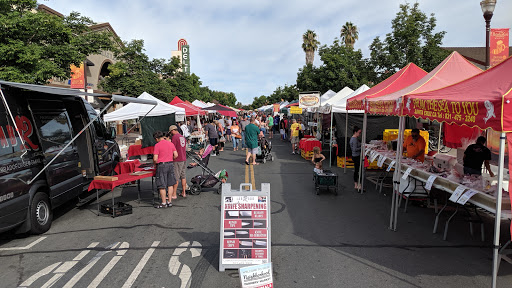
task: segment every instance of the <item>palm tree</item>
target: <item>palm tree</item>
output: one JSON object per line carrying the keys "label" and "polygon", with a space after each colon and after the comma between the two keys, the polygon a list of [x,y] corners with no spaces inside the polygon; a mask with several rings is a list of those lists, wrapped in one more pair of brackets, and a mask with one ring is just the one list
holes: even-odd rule
{"label": "palm tree", "polygon": [[345,46],[353,49],[354,47],[355,41],[358,40],[358,28],[351,22],[346,22],[342,27],[340,33],[341,40],[345,42]]}
{"label": "palm tree", "polygon": [[307,30],[303,35],[303,42],[302,47],[303,49],[306,54],[306,65],[313,64],[314,58],[314,52],[317,50],[320,43],[317,39],[317,36],[315,32],[311,30]]}

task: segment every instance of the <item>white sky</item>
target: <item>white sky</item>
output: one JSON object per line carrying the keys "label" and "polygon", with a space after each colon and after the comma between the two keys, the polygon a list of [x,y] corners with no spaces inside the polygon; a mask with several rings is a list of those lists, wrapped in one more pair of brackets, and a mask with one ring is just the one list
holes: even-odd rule
{"label": "white sky", "polygon": [[[62,0],[49,0],[39,2],[66,15],[73,11],[77,11],[99,23],[108,21],[122,40],[144,39],[146,51],[150,58],[170,58],[172,50],[177,50],[177,40],[185,38],[190,46],[191,71],[200,77],[203,85],[215,90],[234,92],[238,100],[244,104],[251,104],[254,97],[271,94],[278,86],[295,84],[298,70],[305,64],[305,55],[301,47],[303,34],[308,28],[316,32],[322,45],[331,45],[344,23],[351,20],[359,29],[359,38],[354,47],[363,51],[366,58],[370,55],[368,47],[376,36],[385,37],[391,30],[391,21],[399,10],[399,5],[406,2],[395,0],[321,1],[297,0],[257,0],[180,1],[152,0],[141,1],[127,0],[109,0],[105,1],[91,0],[74,1]],[[434,13],[437,20],[437,31],[446,30],[443,46],[473,47],[485,45],[485,24],[478,0],[418,0],[421,10],[428,15]],[[512,0],[498,0],[491,24],[493,28],[512,28]],[[315,65],[320,66],[319,56],[315,55]]]}

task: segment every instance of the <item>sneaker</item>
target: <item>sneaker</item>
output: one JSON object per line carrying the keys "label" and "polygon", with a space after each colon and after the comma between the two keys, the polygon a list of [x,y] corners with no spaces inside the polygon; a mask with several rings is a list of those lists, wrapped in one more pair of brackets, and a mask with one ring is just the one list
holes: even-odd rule
{"label": "sneaker", "polygon": [[216,157],[217,155],[214,153],[211,154],[212,157]]}
{"label": "sneaker", "polygon": [[291,154],[293,155],[297,153],[293,152]]}
{"label": "sneaker", "polygon": [[170,206],[171,208],[173,204],[171,203],[167,203],[166,206],[170,208]]}

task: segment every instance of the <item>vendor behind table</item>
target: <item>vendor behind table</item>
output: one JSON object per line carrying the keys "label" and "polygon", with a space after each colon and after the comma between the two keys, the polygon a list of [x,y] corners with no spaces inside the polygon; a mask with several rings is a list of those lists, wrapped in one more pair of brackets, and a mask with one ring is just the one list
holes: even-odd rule
{"label": "vendor behind table", "polygon": [[406,150],[407,154],[407,157],[421,162],[424,162],[425,158],[425,153],[426,143],[424,139],[420,134],[419,129],[412,129],[411,134],[405,141],[403,146]]}
{"label": "vendor behind table", "polygon": [[481,175],[482,168],[482,164],[484,164],[489,173],[491,177],[494,177],[494,173],[490,170],[489,160],[491,160],[491,153],[489,149],[485,146],[486,138],[482,136],[477,138],[476,143],[468,146],[464,153],[463,161],[464,169],[464,174],[468,175]]}

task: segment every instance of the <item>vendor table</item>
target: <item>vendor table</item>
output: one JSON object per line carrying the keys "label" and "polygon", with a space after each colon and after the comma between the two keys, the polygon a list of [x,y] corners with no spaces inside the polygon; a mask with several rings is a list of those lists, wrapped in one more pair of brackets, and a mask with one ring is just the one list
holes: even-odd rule
{"label": "vendor table", "polygon": [[147,148],[142,148],[142,145],[131,145],[128,149],[128,157],[142,155],[153,154],[154,150],[154,146],[146,147]]}
{"label": "vendor table", "polygon": [[119,162],[116,166],[114,170],[117,174],[125,174],[135,172],[137,168],[140,164],[140,162],[137,158],[137,160],[121,162]]}
{"label": "vendor table", "polygon": [[318,147],[321,148],[321,142],[319,141],[315,138],[302,138],[299,142],[299,149],[301,150],[308,151],[312,151],[314,147]]}
{"label": "vendor table", "polygon": [[[496,197],[475,189],[467,187],[470,189],[475,190],[477,193],[470,198],[467,202],[491,214],[496,215]],[[448,197],[452,195],[459,186],[464,186],[464,185],[440,176],[435,179],[435,180],[431,186],[448,193]],[[401,169],[402,175],[408,168],[412,169],[409,175],[415,182],[421,182],[421,186],[428,181],[429,177],[436,174],[419,169],[414,168],[409,165],[402,163],[400,171]],[[510,198],[502,198],[502,210],[501,219],[512,219],[511,202]],[[444,209],[448,205],[445,205],[436,215],[436,219],[434,225],[434,234],[436,231],[439,218]],[[392,159],[382,153],[376,152],[387,158],[384,162],[386,166],[391,164],[394,159]],[[456,212],[446,221],[444,239],[446,239],[447,231],[449,223],[452,218]],[[504,187],[508,187],[508,185],[504,185]],[[404,192],[399,192],[400,194]]]}
{"label": "vendor table", "polygon": [[88,191],[96,189],[97,202],[98,216],[99,214],[99,206],[100,208],[99,199],[99,189],[110,190],[112,193],[112,215],[114,218],[115,212],[114,193],[111,191],[116,187],[129,182],[138,181],[138,199],[140,202],[140,180],[146,178],[152,177],[156,174],[154,170],[149,170],[147,174],[139,175],[121,174],[114,176],[119,179],[115,181],[97,180],[93,180],[88,187]]}

